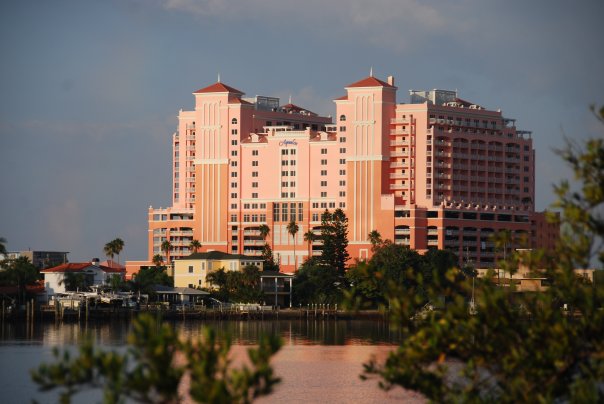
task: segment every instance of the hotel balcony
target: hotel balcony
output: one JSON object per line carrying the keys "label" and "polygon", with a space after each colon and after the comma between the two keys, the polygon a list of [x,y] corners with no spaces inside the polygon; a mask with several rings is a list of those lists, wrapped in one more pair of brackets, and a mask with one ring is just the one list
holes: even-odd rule
{"label": "hotel balcony", "polygon": [[410,235],[410,229],[395,229],[395,235]]}
{"label": "hotel balcony", "polygon": [[398,168],[407,166],[407,164],[400,162],[391,162],[390,164],[390,168]]}
{"label": "hotel balcony", "polygon": [[408,178],[402,173],[391,173],[389,176],[389,178],[394,179],[401,179]]}
{"label": "hotel balcony", "polygon": [[409,151],[404,151],[398,150],[400,151],[392,151],[390,152],[390,156],[395,157],[407,157],[411,154],[410,153]]}
{"label": "hotel balcony", "polygon": [[193,145],[189,146],[186,146],[186,150],[189,151],[195,151],[195,146]]}
{"label": "hotel balcony", "polygon": [[409,124],[410,122],[409,118],[394,118],[390,120],[391,125],[392,124]]}
{"label": "hotel balcony", "polygon": [[406,141],[400,140],[391,140],[390,142],[390,146],[405,146],[410,145],[410,143],[407,139]]}
{"label": "hotel balcony", "polygon": [[409,187],[405,184],[390,184],[390,188],[394,190],[401,190],[406,189]]}
{"label": "hotel balcony", "polygon": [[429,246],[437,246],[438,244],[438,240],[427,240],[428,247]]}

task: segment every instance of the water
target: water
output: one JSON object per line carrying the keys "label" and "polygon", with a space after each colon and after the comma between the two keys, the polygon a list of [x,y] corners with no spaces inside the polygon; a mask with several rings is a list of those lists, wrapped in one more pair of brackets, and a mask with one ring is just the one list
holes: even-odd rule
{"label": "water", "polygon": [[[236,362],[245,357],[246,349],[257,342],[260,333],[279,334],[283,339],[283,347],[273,360],[275,372],[283,380],[273,394],[258,401],[262,403],[344,403],[423,402],[419,396],[398,388],[387,392],[380,390],[375,380],[361,381],[362,365],[373,355],[383,359],[401,339],[384,321],[355,320],[344,321],[283,320],[279,321],[191,321],[170,323],[183,337],[197,337],[203,325],[212,325],[220,335],[230,334],[233,341],[232,353]],[[29,402],[33,399],[43,403],[57,402],[57,393],[40,393],[30,378],[29,370],[52,360],[52,350],[55,345],[73,350],[88,333],[103,348],[121,350],[132,325],[126,321],[109,322],[81,324],[75,323],[37,323],[32,326],[5,323],[0,326],[0,403],[14,403]],[[90,392],[75,396],[74,403],[101,402],[101,397],[98,392]]]}

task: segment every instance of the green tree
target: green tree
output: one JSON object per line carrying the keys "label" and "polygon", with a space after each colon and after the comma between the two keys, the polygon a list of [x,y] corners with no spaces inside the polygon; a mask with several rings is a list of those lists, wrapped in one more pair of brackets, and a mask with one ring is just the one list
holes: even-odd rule
{"label": "green tree", "polygon": [[166,255],[166,259],[167,265],[170,265],[170,254],[172,247],[172,245],[170,241],[169,240],[165,240],[161,243],[160,247],[161,251]]}
{"label": "green tree", "polygon": [[162,255],[158,254],[155,254],[152,259],[152,262],[156,265],[154,266],[158,267],[162,266],[163,262],[163,258]]}
{"label": "green tree", "polygon": [[115,246],[113,243],[113,241],[109,241],[111,242],[106,243],[103,249],[104,252],[108,259],[113,260],[113,259],[115,255]]}
{"label": "green tree", "polygon": [[134,274],[132,279],[129,282],[130,289],[134,291],[154,296],[155,294],[155,285],[173,286],[173,278],[168,275],[165,267],[155,266],[157,267],[144,267],[140,269],[138,273]]}
{"label": "green tree", "polygon": [[220,268],[220,269],[209,272],[206,276],[206,282],[212,285],[213,293],[218,300],[225,301],[229,301],[229,292],[227,283],[228,279],[227,273],[224,268]]}
{"label": "green tree", "polygon": [[279,266],[276,264],[272,250],[269,244],[265,243],[262,250],[261,256],[263,260],[263,269],[266,271],[279,271]]}
{"label": "green tree", "polygon": [[383,242],[381,235],[377,230],[372,230],[368,235],[368,239],[370,242],[372,246],[372,251],[374,251],[378,248],[380,247]]}
{"label": "green tree", "polygon": [[[552,285],[544,292],[535,294],[516,294],[514,286],[498,287],[491,277],[476,280],[476,312],[469,313],[467,299],[472,287],[469,280],[458,283],[442,283],[425,288],[429,297],[440,295],[448,288],[452,299],[443,311],[430,312],[423,321],[413,321],[417,298],[402,287],[389,289],[394,324],[402,331],[402,344],[382,364],[374,360],[366,365],[364,377],[378,376],[386,388],[396,385],[419,392],[434,402],[604,402],[602,386],[604,375],[604,313],[601,306],[602,290],[579,279],[572,270],[578,266],[586,266],[594,256],[604,265],[602,249],[594,246],[604,235],[604,139],[587,140],[584,149],[571,144],[559,154],[572,166],[575,175],[573,187],[566,181],[555,188],[559,199],[556,205],[561,209],[562,241],[553,259],[548,260],[539,255],[511,253],[511,268],[517,263],[542,263],[545,270],[533,266],[532,271],[539,273]],[[451,279],[455,273],[449,272],[446,277]],[[417,277],[418,285],[426,282]],[[453,290],[456,285],[462,290]]]}
{"label": "green tree", "polygon": [[266,241],[266,239],[270,233],[270,228],[268,225],[264,224],[263,224],[259,226],[258,229],[260,233],[261,238],[265,241]]}
{"label": "green tree", "polygon": [[304,262],[295,276],[293,283],[293,288],[292,293],[295,304],[319,304],[328,303],[332,304],[340,302],[342,299],[344,286],[344,281],[335,267],[327,266],[323,265],[317,258],[311,258]]}
{"label": "green tree", "polygon": [[0,254],[6,256],[7,254],[6,244],[7,242],[6,238],[2,237],[0,237]]}
{"label": "green tree", "polygon": [[74,272],[65,272],[62,278],[59,283],[64,285],[66,291],[85,291],[89,290],[89,283],[84,273]]}
{"label": "green tree", "polygon": [[347,262],[350,258],[347,251],[348,243],[348,220],[344,212],[340,209],[337,209],[332,213],[327,210],[322,214],[321,234],[321,238],[323,242],[323,248],[321,256],[321,262],[326,266],[330,266],[336,268],[339,274],[343,276],[346,269]]}
{"label": "green tree", "polygon": [[203,247],[202,246],[201,243],[197,240],[193,239],[195,240],[192,240],[189,246],[190,250],[194,251],[193,252],[193,253],[197,253],[199,248]]}
{"label": "green tree", "polygon": [[287,229],[288,233],[292,236],[294,244],[294,271],[297,271],[298,267],[297,266],[296,245],[296,236],[299,230],[299,226],[297,224],[294,220],[292,220],[287,224]]}
{"label": "green tree", "polygon": [[121,238],[117,238],[110,242],[112,243],[114,253],[117,255],[118,259],[118,266],[120,263],[120,254],[122,251],[125,245],[124,241]]}
{"label": "green tree", "polygon": [[[31,372],[32,378],[42,391],[60,389],[60,403],[69,403],[74,395],[88,389],[103,389],[104,401],[108,403],[131,401],[146,403],[176,403],[182,401],[178,388],[186,374],[190,374],[188,395],[197,402],[224,403],[249,403],[259,397],[270,394],[280,379],[274,376],[269,360],[280,348],[281,343],[277,337],[261,337],[257,348],[248,349],[249,365],[243,365],[237,369],[233,368],[229,355],[231,344],[230,339],[218,340],[213,330],[205,329],[202,337],[196,340],[180,339],[172,327],[167,324],[159,324],[151,315],[142,315],[133,322],[133,330],[128,339],[128,347],[125,353],[102,350],[95,348],[90,338],[79,348],[79,354],[73,358],[69,351],[54,350],[55,363],[41,365]],[[180,355],[182,359],[175,362],[176,355]]]}
{"label": "green tree", "polygon": [[308,231],[304,233],[303,238],[304,236],[304,241],[307,242],[308,246],[308,259],[310,259],[313,257],[312,252],[312,248],[313,242],[318,238],[312,230],[308,230]]}
{"label": "green tree", "polygon": [[29,260],[29,258],[21,256],[15,259],[6,261],[6,266],[4,271],[2,271],[2,283],[7,285],[16,286],[18,290],[18,298],[19,302],[24,302],[26,299],[26,286],[33,284],[37,281],[42,278],[38,270]]}

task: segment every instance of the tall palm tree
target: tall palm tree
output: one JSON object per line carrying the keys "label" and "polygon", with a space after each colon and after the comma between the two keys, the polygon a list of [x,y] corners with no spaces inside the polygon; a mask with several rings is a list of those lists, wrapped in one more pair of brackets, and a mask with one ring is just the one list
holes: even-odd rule
{"label": "tall palm tree", "polygon": [[309,231],[305,232],[303,236],[305,241],[308,243],[309,253],[309,259],[312,258],[312,243],[318,238],[312,230],[307,230]]}
{"label": "tall palm tree", "polygon": [[287,228],[287,230],[289,234],[293,237],[294,245],[294,270],[297,271],[297,267],[296,246],[296,237],[295,237],[299,230],[299,226],[297,224],[294,220],[292,220],[288,223]]}
{"label": "tall palm tree", "polygon": [[193,253],[197,253],[199,248],[203,247],[202,246],[200,242],[198,240],[194,239],[193,239],[190,244],[189,247],[192,251],[193,249]]}
{"label": "tall palm tree", "polygon": [[258,229],[259,229],[260,235],[264,241],[266,238],[270,233],[270,228],[268,225],[264,224],[263,224],[261,225],[260,225]]}
{"label": "tall palm tree", "polygon": [[170,264],[170,253],[172,246],[172,245],[169,240],[165,240],[161,243],[160,249],[164,252],[166,256],[166,260],[168,265]]}
{"label": "tall palm tree", "polygon": [[123,249],[125,244],[123,240],[120,238],[116,238],[111,242],[113,245],[114,252],[118,257],[118,266],[120,262],[120,254]]}
{"label": "tall palm tree", "polygon": [[113,241],[109,241],[111,242],[106,243],[103,249],[104,252],[107,257],[112,261],[115,254],[115,247]]}

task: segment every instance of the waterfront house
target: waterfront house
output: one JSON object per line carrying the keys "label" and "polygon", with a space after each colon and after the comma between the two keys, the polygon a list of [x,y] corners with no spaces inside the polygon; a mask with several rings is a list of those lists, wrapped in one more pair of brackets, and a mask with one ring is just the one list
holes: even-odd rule
{"label": "waterfront house", "polygon": [[204,288],[209,286],[206,281],[206,277],[208,273],[222,268],[226,271],[241,271],[246,265],[253,265],[258,267],[261,272],[263,268],[263,260],[259,257],[254,257],[243,255],[226,253],[218,251],[212,251],[201,253],[194,253],[186,257],[174,261],[174,283],[175,287],[187,287],[191,288],[200,287]]}
{"label": "waterfront house", "polygon": [[93,259],[91,262],[77,263],[66,263],[40,271],[44,276],[44,284],[46,292],[49,297],[59,293],[64,293],[67,291],[69,274],[80,275],[80,284],[84,287],[100,286],[109,283],[112,277],[117,276],[124,280],[125,269],[121,268],[114,268],[101,265],[97,259]]}

